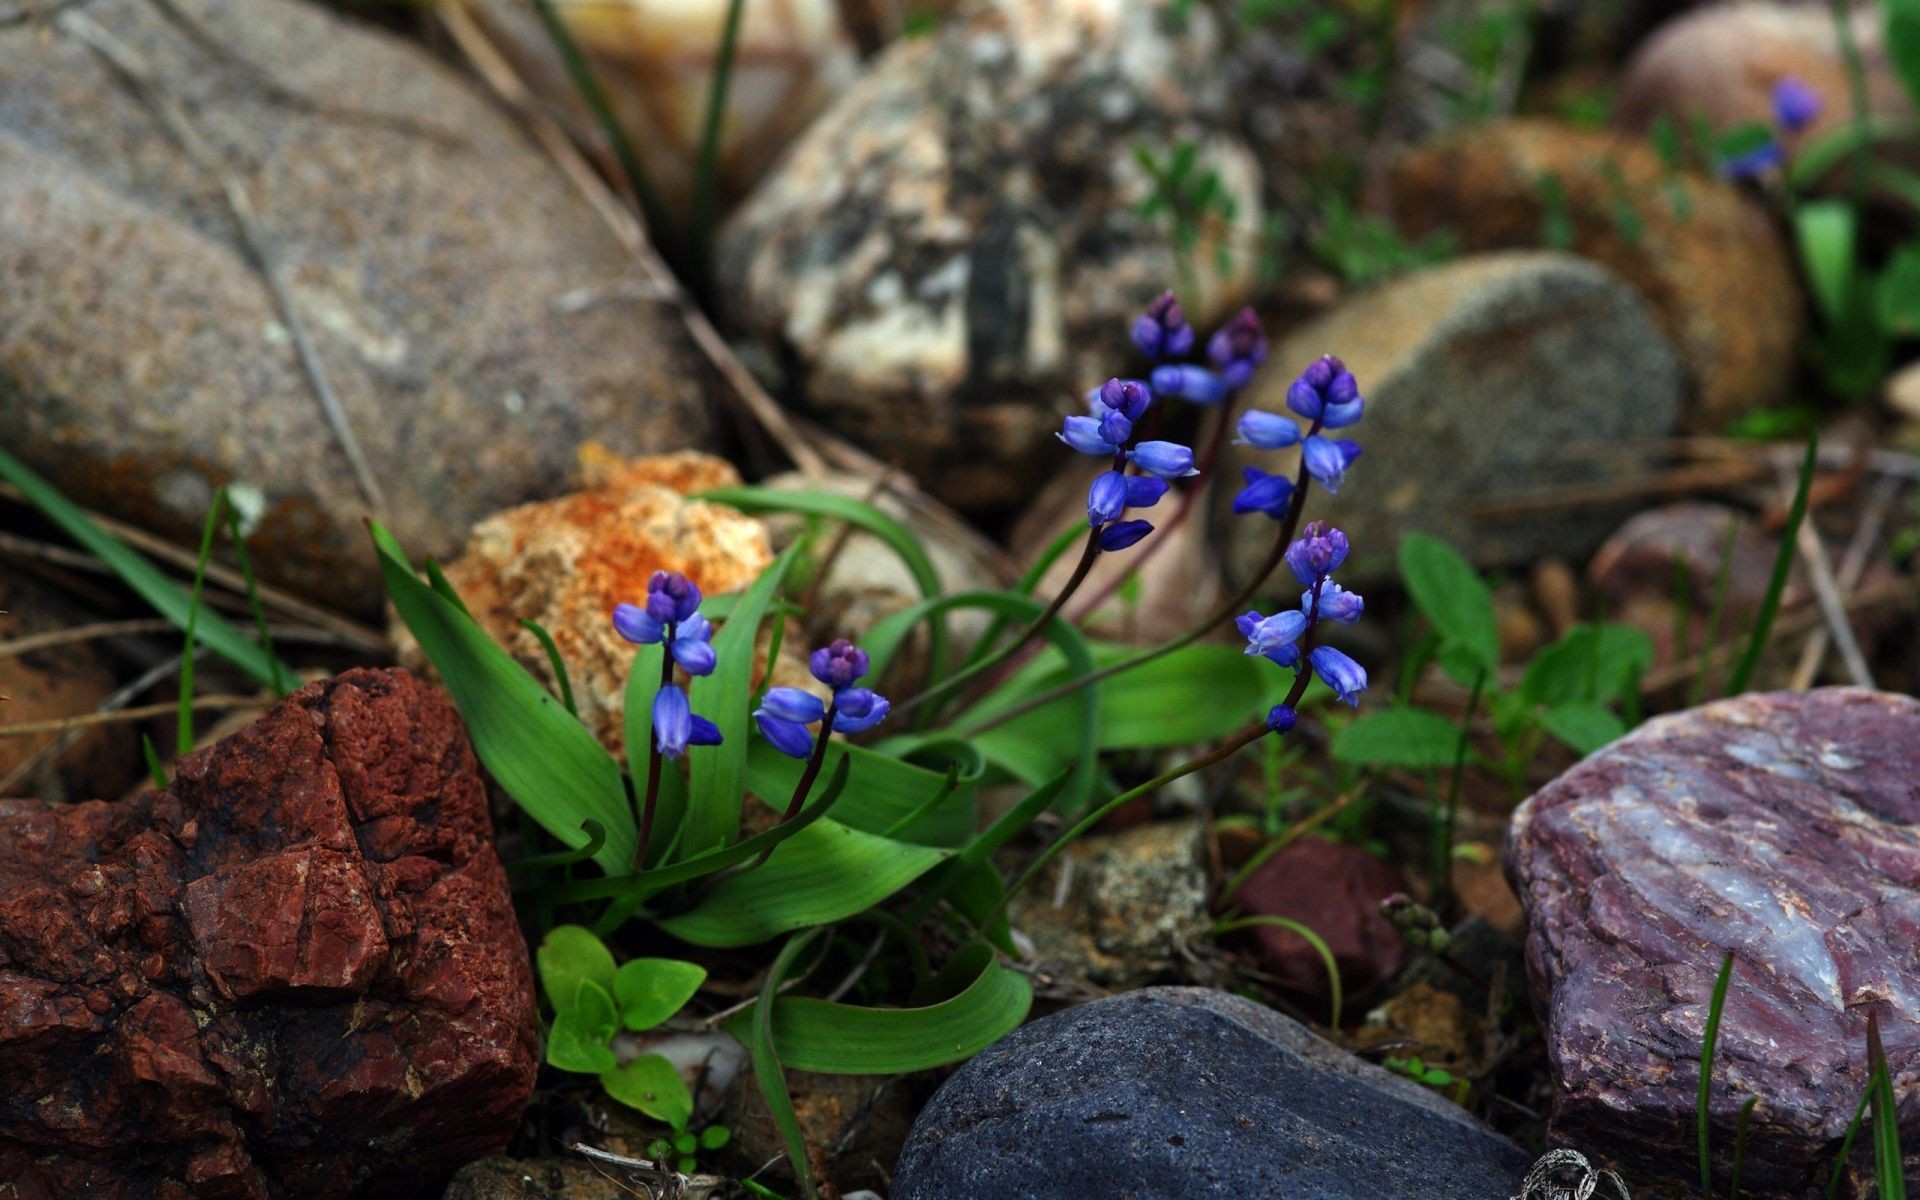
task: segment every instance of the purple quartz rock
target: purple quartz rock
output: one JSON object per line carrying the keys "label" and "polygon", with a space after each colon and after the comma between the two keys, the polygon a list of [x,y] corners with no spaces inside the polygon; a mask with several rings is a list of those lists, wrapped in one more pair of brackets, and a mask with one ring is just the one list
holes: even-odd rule
{"label": "purple quartz rock", "polygon": [[[1697,1178],[1695,1112],[1699,1054],[1716,974],[1725,951],[1736,957],[1720,1026],[1709,1107],[1716,1180],[1727,1180],[1739,1109],[1757,1095],[1742,1176],[1754,1195],[1801,1196],[1819,1193],[1865,1085],[1867,1013],[1877,1009],[1909,1154],[1920,1149],[1920,716],[1920,701],[1861,688],[1741,696],[1654,720],[1582,762],[1531,798],[1515,815],[1506,852],[1506,868],[1528,913],[1527,965],[1545,1026],[1555,1088],[1552,1139],[1647,1174]],[[1868,1191],[1871,1159],[1857,1151],[1843,1195]]]}

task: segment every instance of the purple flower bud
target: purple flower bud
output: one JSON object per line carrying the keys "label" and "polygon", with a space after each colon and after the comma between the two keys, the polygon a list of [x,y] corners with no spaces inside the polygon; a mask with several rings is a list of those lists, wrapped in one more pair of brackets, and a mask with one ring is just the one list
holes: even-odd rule
{"label": "purple flower bud", "polygon": [[632,643],[647,645],[661,642],[664,632],[662,622],[655,619],[643,608],[630,604],[618,604],[613,611],[612,622],[617,634],[623,639]]}
{"label": "purple flower bud", "polygon": [[1301,584],[1309,588],[1344,562],[1350,550],[1349,540],[1344,532],[1336,528],[1329,528],[1323,522],[1315,521],[1307,525],[1302,536],[1290,545],[1285,553],[1285,560]]}
{"label": "purple flower bud", "polygon": [[769,689],[763,698],[761,707],[754,712],[757,717],[763,714],[785,721],[801,724],[811,724],[820,720],[825,714],[827,704],[811,693],[792,687],[775,687]]}
{"label": "purple flower bud", "polygon": [[1300,380],[1318,392],[1323,391],[1330,385],[1334,377],[1347,370],[1344,364],[1337,356],[1325,355],[1313,363],[1300,375]]}
{"label": "purple flower bud", "polygon": [[1367,672],[1357,662],[1337,649],[1321,645],[1311,651],[1310,660],[1313,669],[1331,688],[1339,701],[1357,707],[1359,694],[1368,688]]}
{"label": "purple flower bud", "polygon": [[1284,704],[1273,706],[1267,717],[1267,728],[1277,734],[1284,734],[1292,730],[1297,723],[1297,713],[1291,706]]}
{"label": "purple flower bud", "polygon": [[1145,412],[1151,401],[1151,392],[1147,385],[1140,380],[1112,378],[1102,385],[1099,391],[1099,399],[1107,408],[1120,412],[1130,421],[1137,421]]}
{"label": "purple flower bud", "polygon": [[1322,416],[1324,409],[1324,401],[1320,391],[1309,383],[1304,376],[1289,385],[1286,395],[1286,404],[1289,409],[1309,421],[1317,420]]}
{"label": "purple flower bud", "polygon": [[1109,409],[1100,419],[1099,429],[1102,440],[1115,447],[1121,446],[1132,437],[1132,422],[1123,414],[1118,411]]}
{"label": "purple flower bud", "polygon": [[1247,614],[1236,621],[1247,637],[1246,654],[1273,658],[1276,653],[1298,641],[1308,627],[1306,615],[1298,610],[1288,610],[1269,617],[1263,617],[1249,625],[1245,624],[1246,616],[1259,616],[1256,612]]}
{"label": "purple flower bud", "polygon": [[1361,398],[1355,377],[1348,371],[1342,370],[1337,372],[1322,391],[1323,398],[1328,405],[1342,405],[1349,404]]}
{"label": "purple flower bud", "polygon": [[1128,520],[1114,523],[1107,526],[1099,533],[1098,544],[1102,551],[1117,551],[1125,549],[1137,543],[1153,530],[1152,524],[1144,520]]}
{"label": "purple flower bud", "polygon": [[1148,441],[1139,444],[1128,456],[1141,469],[1164,478],[1174,478],[1195,475],[1199,473],[1193,465],[1193,452],[1189,447],[1175,443],[1163,441]]}
{"label": "purple flower bud", "polygon": [[870,657],[846,638],[838,638],[828,645],[812,652],[809,661],[810,673],[818,680],[837,692],[850,686],[853,682],[866,674],[870,668]]}
{"label": "purple flower bud", "polygon": [[1362,451],[1358,444],[1347,440],[1337,440],[1315,435],[1306,438],[1303,447],[1304,460],[1308,474],[1323,485],[1329,493],[1337,493],[1347,469]]}
{"label": "purple flower bud", "polygon": [[1087,504],[1089,526],[1097,527],[1119,519],[1127,506],[1128,492],[1126,478],[1121,472],[1109,470],[1096,477],[1090,487]]}
{"label": "purple flower bud", "polygon": [[1168,482],[1154,475],[1132,475],[1126,477],[1126,506],[1134,508],[1149,508],[1157,504],[1170,488]]}
{"label": "purple flower bud", "polygon": [[1152,389],[1156,395],[1179,398],[1195,404],[1210,405],[1220,403],[1225,397],[1228,388],[1221,376],[1198,366],[1182,364],[1156,367],[1151,375]]}
{"label": "purple flower bud", "polygon": [[1294,488],[1292,480],[1284,476],[1271,474],[1249,466],[1242,471],[1247,485],[1233,498],[1232,511],[1236,515],[1254,512],[1263,513],[1276,520],[1283,520],[1290,504]]}
{"label": "purple flower bud", "polygon": [[686,693],[678,685],[666,684],[656,693],[652,709],[652,727],[657,751],[669,759],[676,759],[684,753],[693,731],[691,713]]}
{"label": "purple flower bud", "polygon": [[767,741],[782,753],[797,759],[805,759],[810,755],[813,744],[812,735],[804,725],[768,715],[763,710],[755,713],[756,724]]}
{"label": "purple flower bud", "polygon": [[1063,431],[1055,436],[1079,453],[1101,456],[1111,456],[1119,448],[1105,439],[1102,433],[1100,420],[1090,416],[1069,416],[1064,419]]}
{"label": "purple flower bud", "polygon": [[1819,92],[1797,77],[1785,76],[1776,81],[1771,91],[1771,100],[1776,123],[1786,132],[1797,133],[1816,120],[1824,106],[1823,98]]}
{"label": "purple flower bud", "polygon": [[1208,356],[1221,373],[1223,383],[1229,390],[1236,390],[1245,385],[1254,371],[1267,357],[1268,347],[1257,314],[1250,308],[1244,308],[1213,335],[1208,344]]}
{"label": "purple flower bud", "polygon": [[[1320,585],[1317,613],[1318,618],[1327,619],[1339,624],[1349,626],[1357,622],[1364,610],[1364,601],[1360,594],[1346,590],[1329,578]],[[1306,609],[1313,604],[1313,593],[1310,588],[1302,597],[1302,608]]]}
{"label": "purple flower bud", "polygon": [[843,734],[860,733],[872,728],[885,718],[891,705],[886,698],[864,688],[849,688],[836,696],[836,711],[832,729]]}
{"label": "purple flower bud", "polygon": [[1301,438],[1301,431],[1293,420],[1282,415],[1256,410],[1249,410],[1238,420],[1236,444],[1248,444],[1261,449],[1280,449],[1297,444]]}
{"label": "purple flower bud", "polygon": [[1158,359],[1183,357],[1192,350],[1194,335],[1173,292],[1167,291],[1150,303],[1131,328],[1134,344],[1148,357]]}
{"label": "purple flower bud", "polygon": [[[680,572],[655,571],[649,579],[647,607],[650,614],[662,622],[687,620],[698,610],[702,597],[699,588]],[[656,607],[657,597],[661,603]]]}

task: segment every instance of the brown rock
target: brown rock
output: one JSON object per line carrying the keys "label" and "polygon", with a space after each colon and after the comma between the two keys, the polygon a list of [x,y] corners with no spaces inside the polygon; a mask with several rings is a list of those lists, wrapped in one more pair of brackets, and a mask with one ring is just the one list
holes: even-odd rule
{"label": "brown rock", "polygon": [[1394,995],[1367,1015],[1365,1023],[1354,1033],[1354,1047],[1363,1051],[1380,1046],[1382,1055],[1421,1058],[1426,1064],[1461,1072],[1471,1066],[1476,1056],[1481,1023],[1458,996],[1425,983],[1417,983]]}
{"label": "brown rock", "polygon": [[[337,606],[377,612],[382,590],[361,520],[371,507],[305,373],[284,314],[238,234],[219,171],[245,192],[287,292],[376,479],[394,533],[413,555],[446,557],[484,514],[562,489],[582,438],[598,437],[625,454],[704,446],[713,431],[699,360],[667,305],[617,286],[627,257],[587,203],[508,115],[426,51],[356,20],[298,0],[184,0],[161,8],[134,0],[107,0],[0,27],[0,343],[0,441],[76,500],[192,543],[217,485],[231,484],[258,514],[249,550],[263,572]],[[201,161],[185,153],[158,114],[165,103],[184,113],[208,148]],[[103,55],[137,63],[153,93],[144,97]]]}
{"label": "brown rock", "polygon": [[[773,559],[763,523],[720,505],[685,499],[689,493],[741,482],[731,465],[707,455],[684,453],[626,461],[593,455],[587,461],[588,488],[556,499],[506,510],[478,523],[460,556],[445,567],[446,575],[480,626],[550,688],[557,686],[544,647],[520,622],[533,619],[547,629],[567,667],[580,718],[608,750],[624,759],[623,725],[625,687],[635,648],[616,635],[609,619],[615,604],[643,599],[649,577],[656,570],[681,571],[711,596],[747,587]],[[402,625],[393,630],[403,664],[424,668],[426,661]]]}
{"label": "brown rock", "polygon": [[25,1200],[87,1196],[110,1200],[359,1200],[412,1195],[507,1141],[530,1094],[539,1059],[530,969],[491,836],[480,773],[456,713],[426,685],[401,670],[358,671],[303,687],[244,732],[180,761],[173,786],[122,803],[0,801],[0,1176]]}
{"label": "brown rock", "polygon": [[[1346,1004],[1367,1003],[1404,967],[1412,954],[1405,940],[1378,910],[1382,900],[1408,887],[1398,871],[1357,847],[1308,837],[1281,850],[1254,872],[1225,905],[1243,914],[1285,917],[1305,925],[1325,942],[1339,969]],[[1317,951],[1300,935],[1277,927],[1258,927],[1244,934],[1255,946],[1263,968],[1294,992],[1323,1001],[1330,999],[1328,972]]]}
{"label": "brown rock", "polygon": [[1692,174],[1671,174],[1644,139],[1530,118],[1475,127],[1403,155],[1388,172],[1388,200],[1397,222],[1409,234],[1451,229],[1469,251],[1540,245],[1549,218],[1548,196],[1556,191],[1571,235],[1570,249],[1610,267],[1639,291],[1678,350],[1693,384],[1689,423],[1705,428],[1784,399],[1804,318],[1799,288],[1787,251],[1765,213],[1731,185]]}
{"label": "brown rock", "polygon": [[[18,654],[0,653],[0,724],[58,719],[91,712],[116,689],[116,677],[97,642],[73,642]],[[53,760],[9,789],[15,794],[31,794],[58,801],[119,792],[137,774],[138,750],[132,726],[102,725],[72,738]],[[88,620],[67,597],[10,567],[0,574],[0,645],[77,626]],[[0,781],[6,778],[62,735],[47,734],[0,738]]]}

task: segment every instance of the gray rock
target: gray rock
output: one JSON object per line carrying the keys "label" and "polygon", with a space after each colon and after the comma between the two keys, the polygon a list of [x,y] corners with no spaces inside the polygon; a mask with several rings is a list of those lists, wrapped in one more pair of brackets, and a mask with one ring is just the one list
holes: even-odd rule
{"label": "gray rock", "polygon": [[[1349,533],[1355,550],[1346,571],[1357,579],[1389,574],[1401,533],[1418,529],[1448,541],[1481,565],[1505,564],[1544,554],[1577,554],[1599,542],[1617,520],[1619,510],[1594,503],[1565,504],[1542,511],[1498,511],[1498,506],[1542,491],[1617,481],[1635,460],[1621,445],[1670,435],[1681,410],[1682,376],[1675,354],[1635,294],[1603,267],[1563,254],[1521,252],[1468,258],[1394,280],[1348,300],[1278,344],[1245,405],[1285,413],[1284,390],[1301,369],[1326,352],[1343,358],[1368,399],[1364,420],[1344,433],[1365,448],[1336,497],[1316,488],[1307,517],[1328,520]],[[1224,485],[1215,496],[1234,560],[1244,572],[1267,557],[1275,537],[1275,523],[1258,516],[1230,517],[1224,512],[1236,489]],[[1228,457],[1223,475],[1236,482],[1244,465],[1293,472],[1298,452],[1263,452],[1241,447]]]}
{"label": "gray rock", "polygon": [[[965,508],[1004,507],[1034,491],[1033,467],[1059,448],[1049,436],[1081,390],[1141,366],[1125,335],[1136,311],[1178,276],[1165,225],[1135,211],[1152,184],[1134,155],[1142,146],[1163,157],[1184,140],[1197,146],[1196,176],[1212,169],[1236,207],[1234,219],[1207,226],[1193,257],[1198,294],[1183,295],[1190,316],[1202,325],[1251,284],[1261,220],[1260,162],[1235,130],[1246,109],[1213,11],[1197,4],[1184,31],[1171,30],[1165,5],[1149,0],[993,0],[934,36],[897,43],[802,137],[725,230],[720,269],[728,314],[794,370],[796,388],[825,422],[910,470],[943,499]],[[1219,273],[1215,249],[1232,242],[1228,271]]]}
{"label": "gray rock", "polygon": [[[1718,1033],[1709,1110],[1716,1169],[1726,1179],[1740,1110],[1749,1097],[1759,1097],[1742,1176],[1758,1194],[1800,1196],[1823,1191],[1833,1157],[1865,1086],[1868,1014],[1877,1011],[1897,1093],[1910,1173],[1920,1144],[1920,993],[1914,954],[1920,928],[1920,701],[1852,687],[1741,696],[1654,720],[1590,757],[1528,800],[1515,814],[1505,862],[1529,918],[1527,960],[1554,1077],[1553,1138],[1650,1173],[1684,1179],[1694,1175],[1697,1066],[1715,978],[1726,951],[1736,962]],[[1853,1159],[1849,1196],[1871,1194],[1871,1157]]]}
{"label": "gray rock", "polygon": [[1434,1200],[1486,1200],[1512,1194],[1530,1160],[1524,1151],[1432,1093],[1333,1047],[1287,1017],[1230,994],[1191,988],[1154,988],[1085,1005],[1029,1024],[975,1057],[941,1087],[917,1121],[895,1172],[892,1200],[976,1200],[983,1197],[1074,1200],[1084,1197],[1182,1198],[1207,1196],[1334,1200],[1417,1196]]}
{"label": "gray rock", "polygon": [[[359,519],[370,509],[299,362],[289,329],[239,235],[218,172],[184,152],[148,99],[176,104],[256,211],[258,225],[377,480],[394,531],[416,556],[454,551],[477,517],[560,489],[585,438],[624,453],[700,446],[710,439],[698,363],[667,308],[619,290],[625,254],[590,209],[509,118],[448,67],[391,35],[295,0],[178,0],[172,5],[100,0],[0,32],[0,405],[0,441],[76,499],[185,540],[195,538],[216,485],[227,483],[258,504],[251,553],[264,572],[322,599],[364,612],[379,603],[378,574]],[[104,58],[101,46],[151,83],[134,88]]]}

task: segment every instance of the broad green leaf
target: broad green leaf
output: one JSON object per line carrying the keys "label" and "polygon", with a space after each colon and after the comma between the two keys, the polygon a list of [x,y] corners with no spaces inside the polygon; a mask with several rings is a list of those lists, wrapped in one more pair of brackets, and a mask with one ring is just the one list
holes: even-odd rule
{"label": "broad green leaf", "polygon": [[1920,0],[1881,0],[1885,16],[1885,39],[1887,56],[1905,87],[1913,105],[1920,108]]}
{"label": "broad green leaf", "polygon": [[1772,128],[1762,122],[1747,122],[1716,135],[1710,149],[1715,160],[1723,163],[1733,161],[1770,145],[1776,139]]}
{"label": "broad green leaf", "polygon": [[[840,760],[850,761],[847,787],[835,811],[835,821],[867,833],[884,834],[945,786],[945,776],[883,753],[836,740],[829,744],[824,770],[829,773]],[[946,847],[960,846],[974,830],[976,788],[966,785],[894,835],[899,840]],[[747,787],[774,808],[784,807],[804,769],[804,763],[785,755],[756,735],[747,758]]]}
{"label": "broad green leaf", "polygon": [[[977,942],[955,959],[972,977],[962,990],[941,1002],[922,1007],[895,1009],[867,1008],[801,997],[780,998],[772,1004],[771,1027],[783,1063],[798,1069],[840,1074],[892,1074],[927,1069],[966,1059],[1018,1027],[1031,1006],[1032,992],[1024,976],[999,964],[985,945]],[[728,1029],[738,1037],[749,1036],[758,1005],[730,1019]]]}
{"label": "broad green leaf", "polygon": [[[13,484],[37,510],[103,563],[159,615],[185,631],[194,606],[188,592],[155,567],[146,558],[112,536],[38,474],[0,448],[0,477]],[[274,687],[279,677],[292,678],[292,671],[215,612],[201,611],[194,639],[266,687]]]}
{"label": "broad green leaf", "polygon": [[710,676],[694,680],[688,694],[694,711],[714,722],[724,739],[718,747],[704,747],[689,756],[690,803],[682,845],[685,854],[696,854],[734,840],[738,835],[749,751],[750,703],[757,634],[761,624],[801,546],[797,541],[771,563],[745,592],[712,640],[717,662]]}
{"label": "broad green leaf", "polygon": [[396,541],[376,522],[368,523],[392,604],[436,669],[464,719],[476,753],[493,777],[529,815],[566,847],[579,847],[589,840],[581,825],[590,818],[606,830],[606,841],[594,860],[611,875],[629,871],[637,832],[618,765],[587,730],[461,610],[419,580]]}
{"label": "broad green leaf", "polygon": [[582,981],[590,981],[609,993],[615,987],[616,969],[612,955],[601,939],[590,930],[577,924],[564,924],[549,930],[536,953],[536,962],[544,992],[556,1011],[571,1007]]}
{"label": "broad green leaf", "polygon": [[1882,327],[1888,334],[1901,337],[1911,337],[1920,334],[1920,240],[1897,247],[1875,285],[1875,305],[1876,315]]}
{"label": "broad green leaf", "polygon": [[693,1113],[693,1100],[685,1082],[671,1062],[660,1054],[646,1054],[600,1074],[603,1089],[613,1098],[678,1130],[686,1125]]}
{"label": "broad green leaf", "polygon": [[616,1063],[609,1044],[617,1029],[617,1017],[611,996],[591,979],[581,979],[573,1005],[558,1010],[547,1040],[547,1063],[564,1070],[595,1074],[611,1069]]}
{"label": "broad green leaf", "polygon": [[1653,662],[1653,646],[1646,633],[1629,626],[1611,623],[1600,625],[1583,623],[1573,627],[1534,657],[1521,681],[1520,694],[1531,703],[1553,707],[1577,701],[1614,703]]}
{"label": "broad green leaf", "polygon": [[720,880],[692,911],[657,921],[668,933],[699,946],[728,947],[755,944],[786,932],[840,920],[878,904],[950,856],[949,851],[890,840],[823,819],[782,843],[760,867]]}
{"label": "broad green leaf", "polygon": [[772,1015],[779,990],[802,952],[823,930],[812,929],[789,938],[768,970],[757,1002],[744,1013],[748,1017],[745,1026],[732,1026],[729,1031],[748,1045],[755,1077],[770,1114],[786,1145],[788,1156],[805,1200],[813,1200],[817,1193],[813,1185],[807,1145],[785,1081],[784,1069],[774,1038]]}
{"label": "broad green leaf", "polygon": [[1839,323],[1848,315],[1855,283],[1857,240],[1857,217],[1851,204],[1836,200],[1815,200],[1801,203],[1793,213],[1796,240],[1808,282],[1823,318],[1830,325]]}
{"label": "broad green leaf", "polygon": [[1414,708],[1393,708],[1366,712],[1340,731],[1332,741],[1331,752],[1336,761],[1352,764],[1418,769],[1443,769],[1452,767],[1461,734],[1457,725],[1434,713]]}
{"label": "broad green leaf", "polygon": [[1469,563],[1448,544],[1423,533],[1409,533],[1402,539],[1398,555],[1400,571],[1415,603],[1442,638],[1469,653],[1478,665],[1492,672],[1500,665],[1497,621],[1490,590]]}
{"label": "broad green leaf", "polygon": [[1574,702],[1547,709],[1540,718],[1543,727],[1562,742],[1583,755],[1589,754],[1624,734],[1626,726],[1617,715],[1602,705],[1591,702]]}
{"label": "broad green leaf", "polygon": [[613,992],[625,1028],[637,1032],[652,1028],[676,1014],[693,996],[707,977],[707,971],[697,964],[680,960],[660,958],[635,958],[621,965],[613,978]]}

